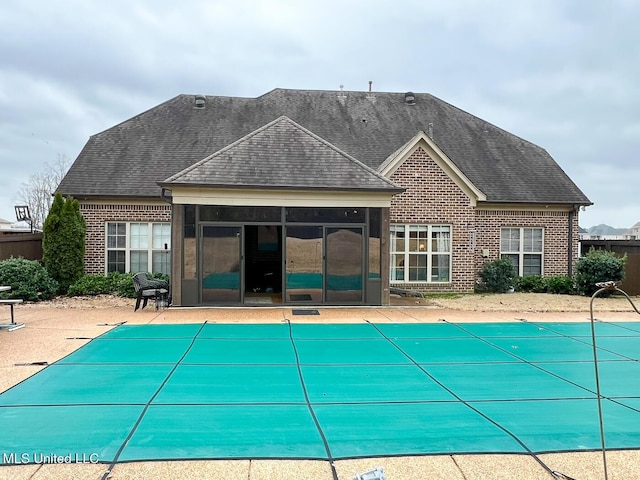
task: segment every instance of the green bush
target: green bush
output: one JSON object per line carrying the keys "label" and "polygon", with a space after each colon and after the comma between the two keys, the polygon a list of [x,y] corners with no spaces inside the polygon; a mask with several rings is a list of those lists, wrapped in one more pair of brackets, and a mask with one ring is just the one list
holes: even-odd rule
{"label": "green bush", "polygon": [[86,226],[80,210],[78,201],[71,198],[64,198],[57,192],[44,224],[43,229],[43,262],[52,277],[58,281],[60,293],[66,293],[71,285],[83,276]]}
{"label": "green bush", "polygon": [[[73,296],[77,296],[107,294],[111,294],[127,298],[135,298],[136,296],[133,284],[133,273],[128,273],[124,274],[117,272],[110,272],[107,276],[101,275],[85,275],[70,286],[68,291],[68,295]],[[169,281],[168,275],[157,273],[149,276],[153,278],[160,278]]]}
{"label": "green bush", "polygon": [[514,285],[515,291],[521,292],[534,293],[543,293],[547,292],[547,288],[546,279],[541,276],[535,275],[528,276],[522,277],[517,277],[514,281]]}
{"label": "green bush", "polygon": [[549,277],[545,279],[546,287],[548,293],[557,294],[573,295],[576,294],[575,281],[573,277],[566,275],[559,275],[555,276]]}
{"label": "green bush", "polygon": [[619,257],[614,253],[609,251],[596,249],[592,247],[586,255],[578,259],[576,266],[575,282],[577,291],[581,294],[591,296],[598,288],[595,283],[609,281],[617,281],[623,280],[627,256]]}
{"label": "green bush", "polygon": [[4,298],[22,299],[26,301],[32,301],[47,300],[54,296],[58,288],[58,283],[50,276],[46,270],[39,262],[22,258],[11,258],[0,262],[0,285],[7,285],[11,286],[11,290],[3,294]]}
{"label": "green bush", "polygon": [[109,294],[113,293],[112,283],[111,280],[103,275],[85,275],[70,285],[66,295],[73,296],[83,296],[90,295]]}
{"label": "green bush", "polygon": [[112,285],[113,293],[121,297],[130,298],[135,298],[136,295],[133,284],[133,273],[127,273],[123,274],[118,272],[112,272],[107,275],[110,279]]}
{"label": "green bush", "polygon": [[74,296],[97,295],[104,294],[111,294],[123,297],[131,298],[135,298],[135,292],[133,286],[132,274],[122,274],[118,272],[111,272],[106,276],[97,274],[93,275],[85,275],[72,284],[68,290],[68,296]]}
{"label": "green bush", "polygon": [[514,265],[510,259],[504,258],[485,263],[479,273],[480,279],[477,286],[477,292],[505,293],[509,291],[513,288],[515,275],[514,270]]}

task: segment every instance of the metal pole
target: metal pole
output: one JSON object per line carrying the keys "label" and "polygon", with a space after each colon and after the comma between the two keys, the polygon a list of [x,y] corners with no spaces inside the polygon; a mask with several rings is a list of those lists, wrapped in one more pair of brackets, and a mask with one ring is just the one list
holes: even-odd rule
{"label": "metal pole", "polygon": [[593,303],[595,298],[601,293],[607,291],[611,292],[616,291],[621,293],[628,299],[636,313],[640,314],[640,312],[631,299],[623,290],[619,289],[613,281],[609,281],[595,284],[600,288],[591,296],[590,309],[590,314],[592,341],[596,387],[598,409],[600,433],[604,473],[604,479],[608,480],[608,471],[606,453],[606,448],[605,433],[602,406],[602,398],[600,386],[599,375],[595,328],[595,323],[593,311]]}

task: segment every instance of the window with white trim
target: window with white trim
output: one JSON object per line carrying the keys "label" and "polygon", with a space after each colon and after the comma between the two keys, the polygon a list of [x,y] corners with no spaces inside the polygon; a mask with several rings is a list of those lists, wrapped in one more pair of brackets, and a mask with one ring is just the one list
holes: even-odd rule
{"label": "window with white trim", "polygon": [[501,229],[501,235],[500,252],[501,258],[509,258],[513,263],[516,274],[521,277],[537,275],[542,275],[543,271],[543,255],[544,233],[543,228],[519,227],[508,227]]}
{"label": "window with white trim", "polygon": [[390,279],[392,283],[428,283],[449,282],[451,277],[451,227],[447,225],[402,225],[396,224],[391,226],[391,252]]}
{"label": "window with white trim", "polygon": [[170,274],[171,223],[123,222],[107,222],[106,227],[106,273],[116,271],[121,273],[130,272],[146,272]]}

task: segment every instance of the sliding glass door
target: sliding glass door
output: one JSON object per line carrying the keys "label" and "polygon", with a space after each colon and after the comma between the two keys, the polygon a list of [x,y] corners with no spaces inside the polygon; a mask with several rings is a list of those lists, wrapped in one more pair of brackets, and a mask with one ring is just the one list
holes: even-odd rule
{"label": "sliding glass door", "polygon": [[355,227],[288,226],[286,230],[286,254],[285,285],[287,302],[306,302],[316,304],[327,303],[331,304],[363,302],[363,227]]}
{"label": "sliding glass door", "polygon": [[326,302],[330,304],[358,302],[363,301],[363,227],[326,227]]}
{"label": "sliding glass door", "polygon": [[307,302],[317,304],[323,302],[323,258],[324,252],[323,228],[319,226],[287,226],[286,231],[286,255],[285,276],[286,302]]}
{"label": "sliding glass door", "polygon": [[202,226],[201,241],[201,262],[202,282],[201,287],[203,304],[222,303],[239,303],[241,299],[241,226]]}
{"label": "sliding glass door", "polygon": [[184,258],[184,265],[197,265],[197,270],[193,272],[190,302],[205,305],[226,305],[274,303],[320,305],[361,304],[380,287],[380,236],[374,237],[363,221],[369,219],[358,216],[351,222],[351,216],[362,215],[359,209],[342,209],[338,212],[312,211],[294,209],[286,219],[282,218],[281,223],[217,221],[217,217],[195,225],[197,250]]}

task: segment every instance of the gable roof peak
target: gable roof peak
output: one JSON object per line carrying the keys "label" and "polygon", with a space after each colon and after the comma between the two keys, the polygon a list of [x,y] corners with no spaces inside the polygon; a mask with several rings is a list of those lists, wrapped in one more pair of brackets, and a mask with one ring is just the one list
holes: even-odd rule
{"label": "gable roof peak", "polygon": [[436,162],[470,199],[472,205],[476,205],[478,200],[485,201],[487,197],[458,167],[437,144],[430,135],[421,130],[398,150],[388,157],[379,168],[379,172],[389,179],[397,169],[419,148],[423,148],[428,154],[431,159]]}
{"label": "gable roof peak", "polygon": [[289,188],[385,191],[402,191],[399,187],[379,173],[286,116],[282,115],[259,128],[159,183],[160,186],[181,185],[216,186],[243,186],[265,188]]}

